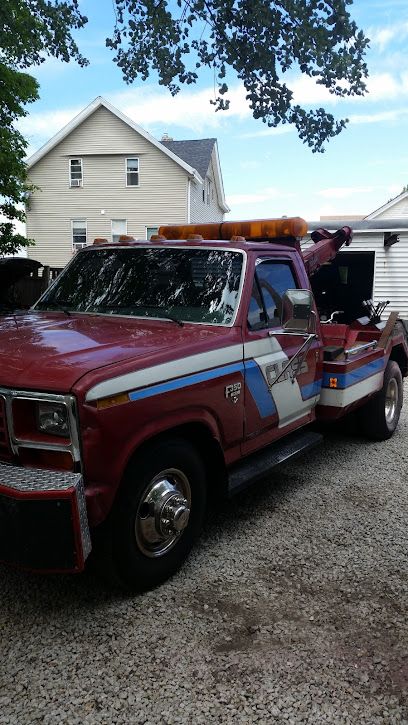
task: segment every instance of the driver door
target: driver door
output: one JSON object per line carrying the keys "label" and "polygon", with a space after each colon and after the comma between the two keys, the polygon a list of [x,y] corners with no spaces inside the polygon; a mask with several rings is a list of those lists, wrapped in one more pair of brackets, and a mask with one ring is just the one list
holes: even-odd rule
{"label": "driver door", "polygon": [[256,262],[251,299],[248,311],[247,327],[244,334],[245,398],[246,419],[243,453],[249,453],[265,445],[314,419],[314,408],[317,403],[321,387],[322,369],[322,346],[319,339],[315,339],[302,354],[300,350],[309,336],[301,331],[286,333],[282,327],[282,298],[287,289],[301,288],[291,259],[261,257]]}

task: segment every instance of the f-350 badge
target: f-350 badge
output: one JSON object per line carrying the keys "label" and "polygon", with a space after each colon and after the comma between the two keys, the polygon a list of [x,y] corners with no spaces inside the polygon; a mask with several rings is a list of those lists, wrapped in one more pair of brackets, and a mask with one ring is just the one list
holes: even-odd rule
{"label": "f-350 badge", "polygon": [[230,400],[235,404],[238,402],[241,391],[242,386],[240,382],[236,382],[238,383],[233,383],[226,386],[225,389],[225,398]]}

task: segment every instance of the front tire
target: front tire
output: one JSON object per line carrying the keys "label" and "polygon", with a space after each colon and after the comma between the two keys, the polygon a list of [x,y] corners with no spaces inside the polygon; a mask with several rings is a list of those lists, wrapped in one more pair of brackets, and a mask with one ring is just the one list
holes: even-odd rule
{"label": "front tire", "polygon": [[384,440],[388,439],[392,436],[398,425],[403,399],[403,388],[401,371],[398,365],[395,361],[389,361],[385,369],[382,389],[377,393],[373,397],[360,411],[359,420],[364,433],[371,438],[375,440]]}
{"label": "front tire", "polygon": [[110,520],[111,556],[115,580],[127,589],[142,591],[153,588],[173,575],[180,567],[188,555],[201,529],[206,507],[206,484],[203,464],[195,448],[188,442],[181,439],[168,439],[158,443],[146,450],[144,454],[134,460],[129,467]]}

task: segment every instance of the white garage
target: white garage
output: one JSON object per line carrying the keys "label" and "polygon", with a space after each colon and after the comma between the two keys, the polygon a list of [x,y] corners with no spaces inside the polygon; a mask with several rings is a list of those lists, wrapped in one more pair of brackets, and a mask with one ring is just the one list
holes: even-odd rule
{"label": "white garage", "polygon": [[[320,226],[333,231],[345,225],[351,226],[354,231],[354,237],[351,245],[343,250],[329,267],[322,267],[313,280],[313,287],[321,305],[325,295],[335,295],[335,303],[342,304],[339,310],[356,303],[357,299],[363,300],[371,298],[375,304],[384,301],[390,301],[385,312],[398,311],[402,320],[408,321],[408,191],[398,197],[366,217],[359,219],[345,216],[335,219],[322,218],[321,220],[308,223],[309,233]],[[310,238],[304,242],[306,246],[312,243]]]}

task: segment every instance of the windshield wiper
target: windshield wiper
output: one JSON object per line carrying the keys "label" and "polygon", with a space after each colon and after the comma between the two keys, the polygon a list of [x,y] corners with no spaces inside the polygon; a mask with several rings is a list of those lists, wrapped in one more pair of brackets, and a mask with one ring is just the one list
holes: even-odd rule
{"label": "windshield wiper", "polygon": [[158,316],[161,318],[177,323],[180,327],[184,327],[184,322],[178,318],[175,317],[166,313],[162,314],[161,312],[161,308],[151,305],[142,305],[144,306],[140,306],[142,310],[143,308],[148,309],[158,310]]}
{"label": "windshield wiper", "polygon": [[184,322],[181,320],[177,318],[167,314],[163,315],[161,315],[159,316],[167,320],[172,321],[176,323],[181,327],[185,326],[184,325]]}
{"label": "windshield wiper", "polygon": [[64,307],[64,303],[57,304],[49,303],[49,307],[35,307],[34,310],[37,311],[60,311],[64,313],[64,314],[68,316],[72,316],[70,311],[65,305]]}
{"label": "windshield wiper", "polygon": [[[142,310],[145,309],[149,309],[157,311],[158,317],[164,319],[174,322],[179,326],[182,327],[184,326],[184,322],[178,318],[167,313],[162,313],[160,308],[156,306],[152,305],[122,305],[124,306],[116,305],[102,305],[101,309],[112,310],[131,310],[138,309]],[[142,318],[149,318],[149,315],[143,315]]]}

